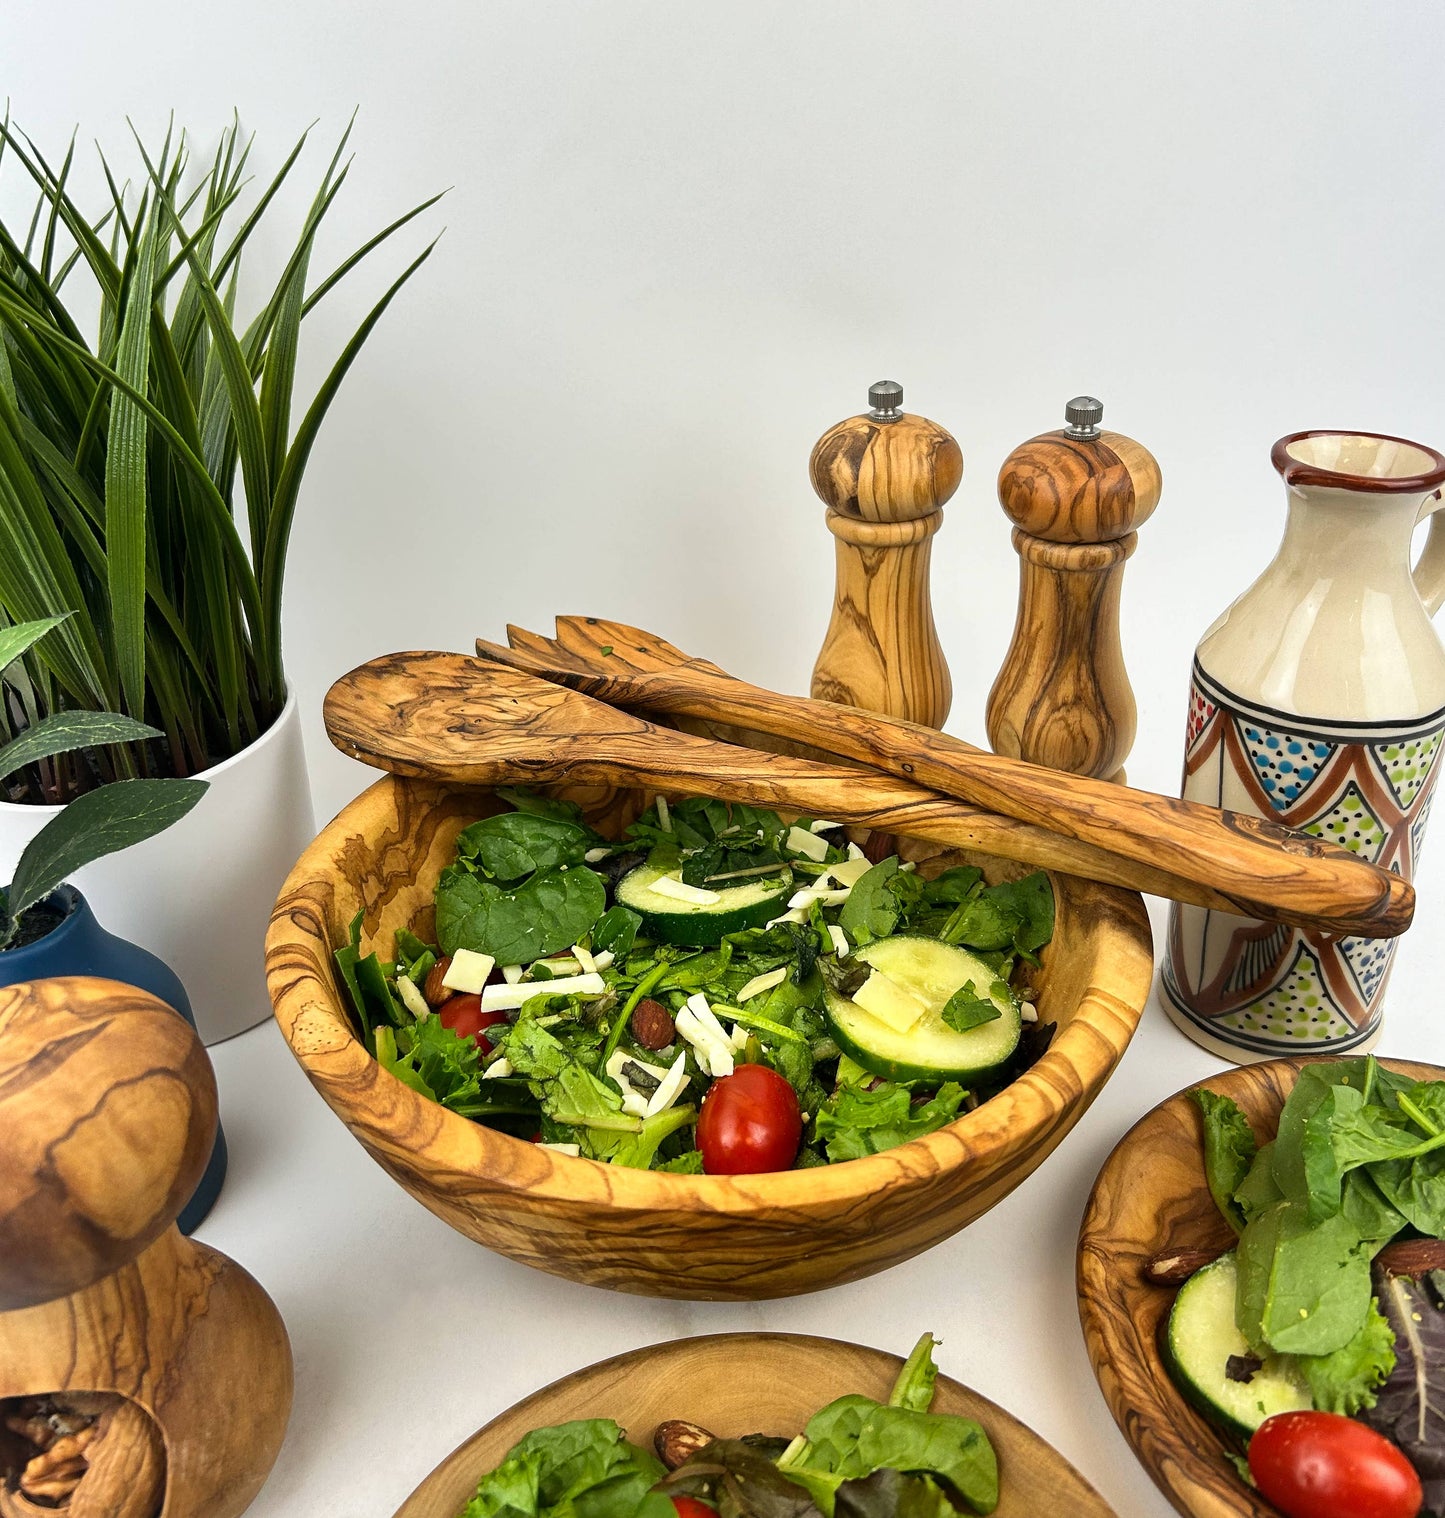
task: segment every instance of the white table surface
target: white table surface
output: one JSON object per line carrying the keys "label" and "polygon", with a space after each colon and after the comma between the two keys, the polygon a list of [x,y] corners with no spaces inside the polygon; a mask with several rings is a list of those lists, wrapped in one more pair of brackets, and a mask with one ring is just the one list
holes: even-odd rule
{"label": "white table surface", "polygon": [[[269,1290],[287,1321],[296,1361],[295,1403],[287,1439],[269,1482],[250,1511],[254,1518],[385,1518],[453,1447],[515,1400],[583,1365],[649,1343],[709,1332],[765,1329],[831,1336],[904,1352],[925,1329],[941,1336],[940,1367],[1020,1416],[1075,1464],[1122,1516],[1161,1517],[1171,1511],[1118,1433],[1092,1375],[1079,1326],[1074,1287],[1074,1246],[1081,1213],[1094,1177],[1113,1145],[1141,1114],[1178,1089],[1223,1067],[1173,1029],[1157,1003],[1157,991],[1119,1068],[1090,1111],[1038,1171],[968,1230],[882,1275],[810,1296],[750,1304],[659,1301],[605,1292],[538,1273],[480,1248],[423,1209],[375,1165],[308,1084],[272,1021],[213,1049],[232,1164],[221,1199],[198,1235],[244,1264]],[[1441,1061],[1445,1048],[1439,1015],[1438,909],[1422,915],[1398,956],[1380,1052]],[[1442,870],[1426,862],[1421,894],[1439,901]],[[1156,941],[1162,941],[1165,905],[1150,901]]]}

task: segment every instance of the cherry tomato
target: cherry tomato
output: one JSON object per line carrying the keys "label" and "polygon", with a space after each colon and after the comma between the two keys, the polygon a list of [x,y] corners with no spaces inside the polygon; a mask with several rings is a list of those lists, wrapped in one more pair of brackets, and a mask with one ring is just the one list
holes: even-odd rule
{"label": "cherry tomato", "polygon": [[442,1025],[456,1032],[459,1037],[472,1037],[484,1052],[493,1046],[483,1033],[484,1029],[507,1020],[503,1011],[482,1011],[480,994],[463,994],[452,995],[438,1008]]}
{"label": "cherry tomato", "polygon": [[703,1100],[697,1128],[698,1141],[706,1174],[745,1174],[790,1169],[797,1154],[802,1132],[802,1122],[796,1094],[787,1080],[766,1065],[743,1064],[732,1073],[713,1082]]}
{"label": "cherry tomato", "polygon": [[717,1518],[716,1510],[701,1500],[690,1496],[673,1496],[671,1500],[674,1506],[678,1518]]}
{"label": "cherry tomato", "polygon": [[1290,1518],[1415,1518],[1424,1500],[1420,1478],[1403,1453],[1385,1437],[1353,1418],[1331,1413],[1305,1411],[1283,1413],[1268,1418],[1253,1435],[1248,1448],[1248,1466],[1262,1494]]}

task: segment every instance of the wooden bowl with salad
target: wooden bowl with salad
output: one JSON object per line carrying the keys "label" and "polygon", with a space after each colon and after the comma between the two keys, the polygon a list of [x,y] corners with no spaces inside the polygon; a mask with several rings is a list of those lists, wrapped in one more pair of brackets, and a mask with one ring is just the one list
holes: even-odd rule
{"label": "wooden bowl with salad", "polygon": [[383,777],[323,830],[282,887],[267,939],[268,980],[280,1028],[315,1086],[373,1157],[414,1197],[469,1237],[514,1259],[587,1284],[675,1298],[738,1300],[796,1294],[866,1276],[941,1242],[987,1210],[1038,1166],[1090,1104],[1128,1045],[1151,985],[1149,923],[1137,894],[1017,866],[741,805],[612,789],[477,790]]}
{"label": "wooden bowl with salad", "polygon": [[[566,1461],[578,1510],[632,1512],[639,1518],[709,1518],[720,1509],[742,1518],[822,1518],[805,1486],[791,1485],[845,1474],[861,1483],[839,1491],[833,1510],[863,1518],[901,1511],[1022,1518],[1065,1513],[1071,1518],[1113,1518],[1113,1511],[1071,1465],[1039,1436],[992,1402],[935,1370],[932,1337],[926,1335],[907,1360],[884,1351],[822,1338],[769,1333],[736,1333],[691,1338],[622,1354],[584,1369],[530,1396],[489,1423],[445,1460],[402,1505],[395,1518],[466,1518],[495,1511],[510,1452],[526,1439],[518,1458],[541,1466],[536,1518],[549,1518],[558,1508],[551,1471]],[[658,1482],[680,1500],[615,1494],[630,1479],[641,1492]],[[850,1432],[829,1439],[796,1437],[840,1430],[848,1421]],[[603,1510],[598,1486],[605,1480],[614,1494]],[[708,1449],[709,1435],[725,1442]]]}
{"label": "wooden bowl with salad", "polygon": [[1121,1141],[1100,1171],[1081,1225],[1078,1258],[1079,1311],[1091,1360],[1111,1412],[1142,1463],[1176,1510],[1193,1518],[1406,1518],[1445,1511],[1445,1202],[1445,1068],[1362,1058],[1270,1061],[1229,1071],[1176,1094],[1145,1116]]}

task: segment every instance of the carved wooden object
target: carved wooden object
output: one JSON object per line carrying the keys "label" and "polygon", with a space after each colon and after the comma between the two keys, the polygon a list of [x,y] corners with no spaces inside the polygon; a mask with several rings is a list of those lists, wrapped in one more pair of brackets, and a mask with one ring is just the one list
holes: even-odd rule
{"label": "carved wooden object", "polygon": [[[864,712],[782,695],[738,681],[707,661],[691,658],[654,634],[602,618],[558,617],[556,640],[509,627],[510,648],[477,640],[478,654],[630,709],[739,723],[755,744],[765,732],[789,741],[790,750],[825,750],[929,786],[1026,824],[1031,831],[985,845],[1005,856],[1063,868],[1084,876],[1193,902],[1207,895],[1233,903],[1226,910],[1354,932],[1382,921],[1401,933],[1412,919],[1413,891],[1398,875],[1370,864],[1347,850],[1259,819],[1050,770],[982,751],[945,735]],[[1076,848],[1061,855],[1064,838],[1089,848],[1091,859]]]}
{"label": "carved wooden object", "polygon": [[[1144,1467],[1176,1510],[1193,1518],[1277,1518],[1277,1510],[1244,1485],[1226,1457],[1227,1446],[1217,1429],[1187,1403],[1166,1371],[1159,1350],[1159,1329],[1172,1307],[1176,1288],[1152,1284],[1144,1270],[1161,1253],[1193,1250],[1215,1253],[1234,1246],[1235,1236],[1213,1202],[1205,1178],[1200,1114],[1185,1090],[1168,1099],[1139,1121],[1112,1152],[1095,1182],[1081,1226],[1077,1265],[1080,1314],[1089,1355],[1110,1411]],[[1281,1108],[1305,1060],[1277,1060],[1232,1070],[1199,1083],[1238,1102],[1262,1143],[1274,1136]],[[1387,1066],[1414,1079],[1441,1080],[1445,1070],[1429,1065],[1384,1060]]]}
{"label": "carved wooden object", "polygon": [[35,1518],[43,1512],[75,1518],[233,1518],[249,1505],[275,1462],[289,1414],[293,1376],[286,1332],[271,1300],[245,1271],[218,1252],[181,1236],[173,1220],[202,1173],[214,1138],[217,1098],[210,1064],[193,1030],[159,999],[132,987],[91,977],[24,983],[0,990],[0,1428],[0,1518]]}
{"label": "carved wooden object", "polygon": [[1103,408],[1089,397],[1069,402],[1070,426],[1028,440],[1006,459],[997,481],[1000,501],[1015,526],[1012,540],[1021,560],[1020,603],[1012,642],[987,702],[987,729],[994,751],[1074,773],[1123,781],[1123,765],[1135,737],[1136,709],[1120,646],[1118,611],[1123,567],[1137,544],[1136,529],[1154,512],[1162,489],[1158,464],[1145,448],[1123,435],[1097,429]]}
{"label": "carved wooden object", "polygon": [[[569,1158],[488,1129],[435,1105],[381,1068],[358,1042],[336,982],[332,954],[356,911],[364,911],[363,946],[391,947],[397,926],[430,934],[434,887],[463,825],[505,807],[485,790],[386,777],[339,815],[301,858],[278,898],[267,942],[268,977],[279,1028],[319,1092],[384,1169],[417,1199],[467,1236],[529,1265],[591,1284],[652,1295],[737,1300],[788,1295],[858,1278],[910,1257],[958,1231],[1014,1188],[1060,1141],[1093,1099],[1127,1045],[1150,990],[1152,962],[1148,920],[1136,895],[1056,874],[1057,927],[1035,987],[1040,1016],[1060,1029],[1049,1050],[1026,1074],[950,1127],[875,1157],[809,1171],[739,1177],[696,1177],[635,1170]],[[808,796],[839,800],[839,785],[821,789],[779,756],[747,752],[742,765],[711,778],[711,793],[802,811]],[[595,827],[614,836],[647,800],[631,765],[598,760],[587,766],[590,788],[566,787]],[[905,836],[900,851],[935,868],[969,858]],[[659,758],[656,781],[677,796],[695,789],[692,772],[671,776]],[[927,823],[928,805],[891,813],[899,832]],[[991,859],[979,859],[994,880],[1023,873]],[[784,766],[774,777],[763,766],[776,757]],[[555,699],[585,700],[550,686]],[[755,768],[760,781],[736,777]]]}
{"label": "carved wooden object", "polygon": [[[454,1518],[466,1505],[482,1475],[496,1466],[511,1446],[534,1428],[582,1418],[612,1418],[634,1443],[650,1449],[656,1425],[671,1418],[686,1418],[722,1438],[761,1432],[790,1436],[799,1432],[814,1412],[838,1396],[853,1393],[885,1401],[902,1363],[898,1356],[853,1344],[799,1335],[740,1333],[690,1338],[635,1351],[595,1364],[533,1394],[485,1426],[444,1461],[401,1506],[394,1518]],[[995,1518],[1035,1518],[1044,1513],[1068,1514],[1070,1518],[1113,1518],[1113,1511],[1068,1462],[1034,1432],[998,1406],[945,1375],[938,1376],[932,1411],[973,1418],[984,1428],[999,1458],[1000,1492]],[[967,1346],[961,1338],[942,1351],[945,1359],[967,1358]]]}
{"label": "carved wooden object", "polygon": [[942,522],[942,507],[958,487],[963,469],[962,453],[952,436],[934,422],[901,412],[902,387],[885,381],[870,388],[871,412],[842,421],[823,435],[814,448],[809,467],[813,487],[828,508],[826,522],[836,541],[836,588],[832,617],[812,678],[812,695],[938,728],[946,720],[951,700],[951,682],[932,616],[929,579],[931,540]]}

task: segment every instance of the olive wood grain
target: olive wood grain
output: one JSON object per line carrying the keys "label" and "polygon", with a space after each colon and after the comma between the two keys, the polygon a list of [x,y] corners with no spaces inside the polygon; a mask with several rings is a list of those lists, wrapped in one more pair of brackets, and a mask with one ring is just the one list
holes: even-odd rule
{"label": "olive wood grain", "polygon": [[[412,1196],[463,1234],[522,1263],[592,1285],[655,1296],[744,1301],[810,1291],[871,1275],[953,1235],[1007,1194],[1061,1142],[1102,1087],[1130,1040],[1152,984],[1152,951],[1147,917],[1138,896],[1055,873],[1056,927],[1029,988],[1041,1019],[1059,1030],[1045,1053],[1024,1073],[952,1125],[876,1156],[822,1168],[738,1177],[673,1175],[577,1160],[483,1127],[433,1103],[378,1065],[356,1036],[332,960],[356,913],[364,913],[362,947],[390,957],[398,927],[432,935],[434,889],[464,825],[507,806],[486,791],[385,776],[341,813],[302,856],[278,897],[267,940],[267,974],[278,1025],[315,1088],[377,1162]],[[626,768],[597,765],[598,783],[563,790],[598,830],[613,837],[646,803]],[[977,863],[992,880],[1019,876],[1019,867],[903,837],[898,850],[928,875],[953,864]],[[685,776],[664,785],[675,796],[693,789]]]}
{"label": "olive wood grain", "polygon": [[1152,515],[1163,489],[1159,465],[1142,445],[1118,433],[1104,432],[1089,440],[1058,430],[1030,439],[1012,452],[1000,470],[998,499],[1015,527],[1011,541],[1020,558],[1019,604],[1011,643],[988,698],[985,725],[995,752],[1058,769],[1123,783],[1123,765],[1135,737],[1137,711],[1124,663],[1119,630],[1119,607],[1123,570],[1137,543],[1136,529]]}
{"label": "olive wood grain", "polygon": [[[270,1298],[247,1273],[220,1253],[181,1236],[173,1221],[208,1159],[216,1123],[216,1086],[205,1051],[185,1020],[150,994],[115,982],[80,976],[19,984],[0,990],[0,1287],[0,1398],[52,1398],[69,1407],[103,1399],[107,1412],[86,1457],[89,1463],[65,1509],[76,1518],[234,1518],[249,1505],[275,1461],[289,1417],[293,1369],[286,1331]],[[9,1518],[34,1507],[12,1492]]]}
{"label": "olive wood grain", "polygon": [[[739,1437],[756,1431],[792,1437],[817,1410],[838,1396],[857,1393],[885,1401],[902,1363],[898,1356],[858,1345],[802,1335],[739,1333],[690,1338],[622,1354],[577,1372],[533,1394],[487,1424],[437,1467],[403,1504],[394,1518],[457,1518],[481,1479],[521,1437],[535,1428],[580,1418],[612,1418],[634,1443],[650,1449],[656,1424],[671,1418],[692,1420],[719,1437]],[[995,1518],[1037,1518],[1043,1514],[1068,1514],[1070,1518],[1114,1518],[1111,1508],[1061,1455],[1012,1415],[946,1375],[938,1376],[932,1411],[973,1418],[984,1428],[999,1458],[1000,1496]]]}
{"label": "olive wood grain", "polygon": [[835,596],[829,624],[810,685],[814,696],[940,728],[951,705],[951,680],[932,614],[929,578],[932,538],[942,523],[942,505],[955,493],[964,462],[957,443],[945,429],[921,416],[901,414],[888,420],[867,413],[836,424],[816,443],[808,466],[814,489],[827,506],[826,525],[835,538]]}
{"label": "olive wood grain", "polygon": [[[1149,1259],[1170,1250],[1220,1250],[1233,1245],[1234,1235],[1211,1199],[1204,1171],[1200,1115],[1186,1089],[1157,1106],[1131,1129],[1105,1162],[1091,1192],[1080,1230],[1077,1264],[1079,1310],[1090,1359],[1112,1415],[1144,1467],[1177,1511],[1192,1518],[1278,1518],[1277,1510],[1244,1485],[1226,1456],[1228,1446],[1216,1428],[1186,1402],[1163,1367],[1158,1334],[1173,1304],[1176,1289],[1151,1283],[1144,1272]],[[1198,1084],[1238,1102],[1262,1143],[1274,1136],[1281,1108],[1305,1060],[1277,1060],[1234,1069]],[[1432,1065],[1383,1061],[1390,1068],[1415,1079],[1443,1079],[1445,1071]]]}
{"label": "olive wood grain", "polygon": [[615,704],[662,714],[733,720],[741,726],[815,746],[918,783],[1025,824],[1028,830],[1008,837],[1006,824],[995,822],[1000,834],[979,845],[1002,855],[1197,904],[1221,902],[1225,911],[1333,931],[1388,936],[1405,931],[1413,913],[1413,887],[1343,848],[1260,819],[1056,771],[981,750],[926,728],[856,710],[778,694],[737,680],[706,660],[694,659],[652,633],[605,619],[558,616],[555,641],[509,626],[509,648],[477,639],[478,654]]}

